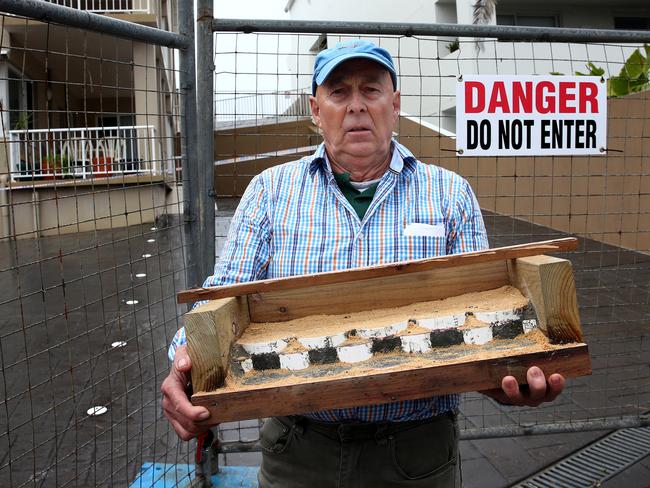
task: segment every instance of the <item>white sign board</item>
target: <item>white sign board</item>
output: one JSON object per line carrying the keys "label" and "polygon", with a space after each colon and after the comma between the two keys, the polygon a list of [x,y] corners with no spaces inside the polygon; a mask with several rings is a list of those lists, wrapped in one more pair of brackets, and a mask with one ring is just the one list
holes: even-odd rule
{"label": "white sign board", "polygon": [[606,84],[600,77],[580,76],[522,76],[466,75],[457,82],[456,101],[456,146],[459,156],[574,155],[604,155],[606,146],[606,113],[607,109]]}

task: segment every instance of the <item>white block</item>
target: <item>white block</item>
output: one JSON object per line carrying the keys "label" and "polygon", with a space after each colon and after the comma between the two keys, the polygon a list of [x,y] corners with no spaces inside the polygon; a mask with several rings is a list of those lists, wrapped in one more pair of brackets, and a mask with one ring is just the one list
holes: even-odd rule
{"label": "white block", "polygon": [[493,337],[492,331],[491,327],[476,327],[464,330],[463,329],[463,334],[464,342],[467,344],[481,345],[486,343],[492,341]]}
{"label": "white block", "polygon": [[309,357],[308,352],[296,352],[298,353],[279,354],[280,362],[280,367],[284,369],[295,370],[299,370],[306,369],[309,365]]}
{"label": "white block", "polygon": [[253,370],[253,366],[252,359],[248,358],[240,362],[243,372],[246,373]]}
{"label": "white block", "polygon": [[269,342],[251,343],[240,343],[241,346],[250,354],[278,353],[284,350],[288,346],[288,341],[280,339],[273,341]]}
{"label": "white block", "polygon": [[371,347],[371,343],[365,343],[361,344],[357,344],[337,347],[337,351],[340,362],[353,363],[364,361],[372,357]]}
{"label": "white block", "polygon": [[527,334],[532,331],[537,327],[537,320],[535,319],[527,319],[522,321],[523,329],[525,334]]}
{"label": "white block", "polygon": [[465,313],[461,313],[448,316],[417,319],[417,325],[430,330],[441,330],[460,327],[465,323]]}
{"label": "white block", "polygon": [[321,349],[327,347],[336,347],[346,341],[345,333],[341,333],[330,336],[306,337],[308,338],[302,337],[296,339],[302,344],[302,345],[308,349]]}
{"label": "white block", "polygon": [[401,336],[402,350],[407,353],[423,353],[428,351],[432,349],[429,332],[428,333],[420,334],[407,335]]}
{"label": "white block", "polygon": [[400,332],[406,329],[408,325],[408,322],[403,322],[399,323],[374,328],[357,329],[357,335],[366,338],[382,338],[398,334]]}
{"label": "white block", "polygon": [[481,312],[474,312],[473,314],[477,320],[485,323],[494,324],[499,322],[503,322],[508,321],[517,320],[522,317],[513,310],[501,310],[503,311]]}

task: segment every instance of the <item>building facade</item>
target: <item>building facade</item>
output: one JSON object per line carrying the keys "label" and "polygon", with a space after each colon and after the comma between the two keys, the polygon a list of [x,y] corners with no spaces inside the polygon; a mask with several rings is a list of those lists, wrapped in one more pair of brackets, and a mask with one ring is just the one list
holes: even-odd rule
{"label": "building facade", "polygon": [[[1,236],[20,236],[45,235],[54,231],[62,233],[150,221],[168,210],[164,209],[165,196],[175,179],[175,142],[178,131],[178,99],[174,50],[49,23],[43,23],[5,15],[0,28],[0,76],[1,132],[0,171],[3,200],[16,215],[3,218]],[[176,0],[51,0],[52,3],[166,30],[176,30]],[[111,188],[115,186],[128,187],[119,211],[105,210],[116,206],[98,199],[116,197],[109,191],[88,191],[85,200],[79,200],[79,188],[100,186]],[[141,199],[144,185],[153,196],[143,208],[136,209],[131,206]],[[88,205],[100,210],[100,218],[78,217]],[[44,216],[57,212],[56,225],[46,224]],[[62,196],[58,210],[53,211],[50,202],[57,195]],[[66,198],[66,192],[78,195],[74,198]],[[41,202],[27,205],[33,199]]]}
{"label": "building facade", "polygon": [[[627,58],[637,46],[589,45],[578,43],[552,43],[500,42],[489,40],[423,37],[383,37],[373,39],[388,49],[398,62],[403,111],[405,115],[420,117],[425,121],[448,131],[455,131],[455,77],[461,74],[540,74],[585,72],[587,61],[605,69],[606,76],[616,76]],[[491,17],[485,23],[504,25],[614,29],[650,29],[650,6],[646,0],[574,0],[567,2],[556,0],[499,0]],[[398,6],[390,0],[375,0],[370,9],[366,3],[335,0],[325,2],[310,0],[289,0],[285,8],[294,20],[304,20],[421,23],[473,24],[474,20],[474,0],[404,0]],[[309,85],[308,72],[313,60],[301,55],[301,63],[298,67],[293,57],[285,60],[287,70],[305,74],[297,77],[300,87]],[[322,48],[334,45],[337,41],[348,37],[328,35],[312,49],[313,56]]]}

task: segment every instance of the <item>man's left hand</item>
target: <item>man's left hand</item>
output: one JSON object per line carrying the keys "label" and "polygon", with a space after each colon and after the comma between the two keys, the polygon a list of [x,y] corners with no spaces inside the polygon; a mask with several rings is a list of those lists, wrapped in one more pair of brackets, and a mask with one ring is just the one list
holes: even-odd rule
{"label": "man's left hand", "polygon": [[537,406],[546,402],[552,402],[563,391],[565,383],[564,377],[559,374],[552,374],[547,378],[539,367],[533,366],[527,370],[527,385],[520,387],[516,379],[512,376],[507,376],[502,379],[501,385],[501,389],[494,389],[480,392],[494,399],[501,404],[519,406]]}

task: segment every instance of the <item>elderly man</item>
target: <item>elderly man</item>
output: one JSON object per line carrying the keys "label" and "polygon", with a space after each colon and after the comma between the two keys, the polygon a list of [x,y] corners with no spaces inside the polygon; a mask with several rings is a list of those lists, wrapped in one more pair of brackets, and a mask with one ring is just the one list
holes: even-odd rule
{"label": "elderly man", "polygon": [[[351,268],[484,249],[488,244],[481,213],[469,184],[456,174],[433,165],[423,164],[391,137],[401,110],[395,66],[388,51],[366,41],[344,42],[317,55],[310,100],[313,117],[325,140],[313,155],[263,171],[249,185],[234,216],[223,256],[204,286],[217,286],[238,282]],[[259,477],[261,487],[451,487],[460,485],[456,415],[459,395],[431,397],[424,392],[419,400],[309,413],[267,420],[261,432],[263,459]],[[210,427],[201,422],[210,416],[205,408],[192,406],[186,395],[190,366],[182,329],[176,336],[169,352],[174,364],[162,386],[164,411],[180,438],[188,440]],[[528,387],[520,389],[514,377],[503,377],[502,389],[486,392],[499,402],[517,405],[534,405],[554,399],[563,389],[564,377],[554,374],[547,379],[538,367],[528,370]],[[444,226],[445,236],[405,235],[404,229],[410,222]]]}

